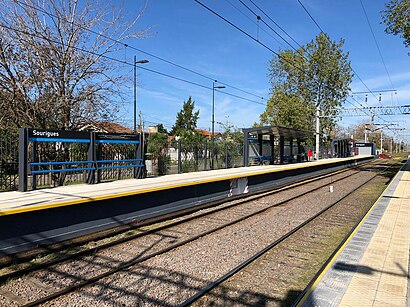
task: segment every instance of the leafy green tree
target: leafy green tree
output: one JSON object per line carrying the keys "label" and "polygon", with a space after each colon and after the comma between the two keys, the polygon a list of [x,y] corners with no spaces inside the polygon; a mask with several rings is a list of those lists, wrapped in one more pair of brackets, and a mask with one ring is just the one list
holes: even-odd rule
{"label": "leafy green tree", "polygon": [[386,10],[382,12],[382,16],[383,20],[387,27],[385,30],[388,34],[399,35],[404,39],[404,45],[409,48],[410,44],[410,0],[392,0],[386,4]]}
{"label": "leafy green tree", "polygon": [[204,158],[205,153],[204,148],[206,141],[205,137],[200,133],[195,131],[189,130],[179,130],[178,135],[175,139],[175,142],[177,142],[181,145],[179,146],[175,143],[174,145],[176,148],[181,147],[182,172],[198,171],[200,165],[200,161]]}
{"label": "leafy green tree", "polygon": [[[221,136],[216,145],[216,153],[215,157],[217,168],[221,168],[223,165],[218,165],[226,162],[228,163],[228,167],[234,167],[241,166],[243,158],[242,156],[243,152],[243,146],[244,136],[241,130],[233,125],[228,121],[225,123],[220,123],[220,127],[222,131]],[[227,161],[226,161],[226,153],[227,155]]]}
{"label": "leafy green tree", "polygon": [[344,41],[333,42],[327,34],[321,33],[314,40],[295,51],[289,50],[282,51],[270,62],[269,71],[272,95],[267,105],[265,112],[260,115],[261,124],[275,125],[306,130],[313,130],[316,106],[321,109],[321,127],[330,132],[336,123],[337,112],[335,108],[342,105],[343,101],[347,98],[351,81],[353,76],[348,57],[348,53],[343,52]]}
{"label": "leafy green tree", "polygon": [[[301,98],[294,94],[287,94],[281,90],[277,90],[273,92],[272,96],[268,101],[265,111],[260,116],[261,124],[266,125],[278,126],[302,130],[313,130],[313,124],[312,115],[314,112],[314,107],[310,104],[306,106]],[[301,116],[303,115],[310,115],[308,116]]]}
{"label": "leafy green tree", "polygon": [[199,118],[199,111],[194,112],[195,104],[191,97],[186,101],[184,101],[182,109],[177,113],[176,121],[174,126],[172,127],[171,134],[173,135],[177,135],[179,134],[181,130],[190,131],[194,131],[197,126],[197,122]]}
{"label": "leafy green tree", "polygon": [[163,133],[168,134],[168,131],[167,130],[162,123],[157,125],[158,131],[158,133]]}
{"label": "leafy green tree", "polygon": [[168,136],[166,133],[158,133],[154,133],[149,135],[148,141],[147,152],[149,153],[152,163],[157,166],[159,176],[160,175],[164,175],[168,173],[170,166],[170,158],[167,152],[168,142]]}

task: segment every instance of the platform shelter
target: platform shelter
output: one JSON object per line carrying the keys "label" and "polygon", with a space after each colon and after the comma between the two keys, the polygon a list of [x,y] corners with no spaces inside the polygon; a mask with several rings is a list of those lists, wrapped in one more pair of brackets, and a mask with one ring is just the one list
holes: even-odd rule
{"label": "platform shelter", "polygon": [[338,138],[336,139],[332,139],[332,151],[333,157],[341,158],[342,157],[348,157],[352,155],[353,151],[353,140],[348,138]]}
{"label": "platform shelter", "polygon": [[302,141],[309,137],[314,137],[314,132],[293,129],[276,126],[261,126],[263,127],[247,128],[243,128],[244,138],[244,166],[249,166],[251,160],[255,161],[259,164],[273,164],[277,163],[282,164],[286,162],[299,162],[304,161],[305,151],[301,144]]}

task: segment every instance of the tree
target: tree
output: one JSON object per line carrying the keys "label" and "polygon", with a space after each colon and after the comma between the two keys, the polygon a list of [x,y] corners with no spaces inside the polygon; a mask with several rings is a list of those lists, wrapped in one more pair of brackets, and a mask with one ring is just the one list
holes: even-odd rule
{"label": "tree", "polygon": [[392,0],[386,4],[386,10],[382,12],[382,16],[383,20],[387,27],[385,30],[387,34],[400,35],[404,40],[404,45],[409,48],[410,44],[410,0]]}
{"label": "tree", "polygon": [[[272,97],[268,100],[266,108],[264,112],[260,116],[261,123],[264,125],[278,126],[302,130],[313,130],[313,124],[312,115],[314,111],[312,105],[305,105],[301,99],[296,94],[287,94],[280,90],[275,90],[272,95]],[[307,116],[301,116],[303,115],[309,115]]]}
{"label": "tree", "polygon": [[172,127],[171,134],[173,135],[177,135],[182,131],[180,130],[187,131],[194,131],[197,126],[197,122],[199,117],[199,111],[194,112],[195,104],[191,97],[186,101],[184,101],[182,108],[177,114],[175,125]]}
{"label": "tree", "polygon": [[167,130],[162,123],[157,125],[158,133],[161,133],[168,134],[168,131]]}
{"label": "tree", "polygon": [[167,152],[168,144],[168,134],[159,132],[155,133],[149,135],[148,141],[147,152],[149,153],[152,163],[157,166],[159,176],[160,175],[164,175],[168,173],[170,166],[170,158]]}
{"label": "tree", "polygon": [[313,130],[316,106],[321,109],[321,127],[329,132],[336,125],[336,107],[340,106],[347,97],[349,90],[349,85],[353,77],[347,53],[342,52],[344,41],[332,42],[327,34],[320,33],[315,39],[295,51],[289,50],[282,51],[270,62],[269,71],[272,95],[268,103],[265,112],[260,115],[261,123],[305,130]]}
{"label": "tree", "polygon": [[125,16],[120,9],[92,1],[79,5],[77,0],[50,0],[46,1],[28,0],[17,1],[1,0],[2,12],[0,19],[0,127],[29,127],[63,129],[74,129],[91,120],[102,118],[113,118],[124,100],[122,86],[126,80],[118,71],[121,67],[114,61],[106,58],[120,49],[119,45],[111,40],[123,41],[127,39],[144,37],[145,31],[134,31],[135,25],[141,14],[130,22],[125,22]]}

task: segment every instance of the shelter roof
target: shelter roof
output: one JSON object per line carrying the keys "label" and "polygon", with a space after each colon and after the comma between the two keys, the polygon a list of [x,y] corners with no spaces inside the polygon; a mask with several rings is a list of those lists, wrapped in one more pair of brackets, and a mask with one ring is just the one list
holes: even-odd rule
{"label": "shelter roof", "polygon": [[272,135],[297,138],[302,138],[309,137],[314,135],[314,132],[310,131],[300,130],[288,128],[277,126],[261,126],[263,127],[248,128],[244,128],[242,129],[245,135],[246,134],[257,134]]}

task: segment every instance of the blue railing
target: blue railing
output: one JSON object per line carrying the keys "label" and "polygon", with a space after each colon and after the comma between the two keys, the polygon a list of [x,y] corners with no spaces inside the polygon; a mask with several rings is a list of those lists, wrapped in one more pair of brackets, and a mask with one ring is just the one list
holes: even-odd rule
{"label": "blue railing", "polygon": [[[113,159],[111,160],[96,160],[97,167],[87,167],[65,168],[54,169],[36,170],[32,170],[32,168],[38,166],[69,165],[90,164],[94,164],[94,161],[77,161],[59,162],[61,161],[53,162],[35,162],[29,163],[30,169],[30,173],[33,174],[57,173],[64,172],[87,171],[99,170],[107,169],[134,168],[142,167],[145,165],[137,162],[143,162],[143,159],[127,159],[117,160]],[[134,163],[136,164],[122,165],[114,165],[102,166],[103,163]]]}

